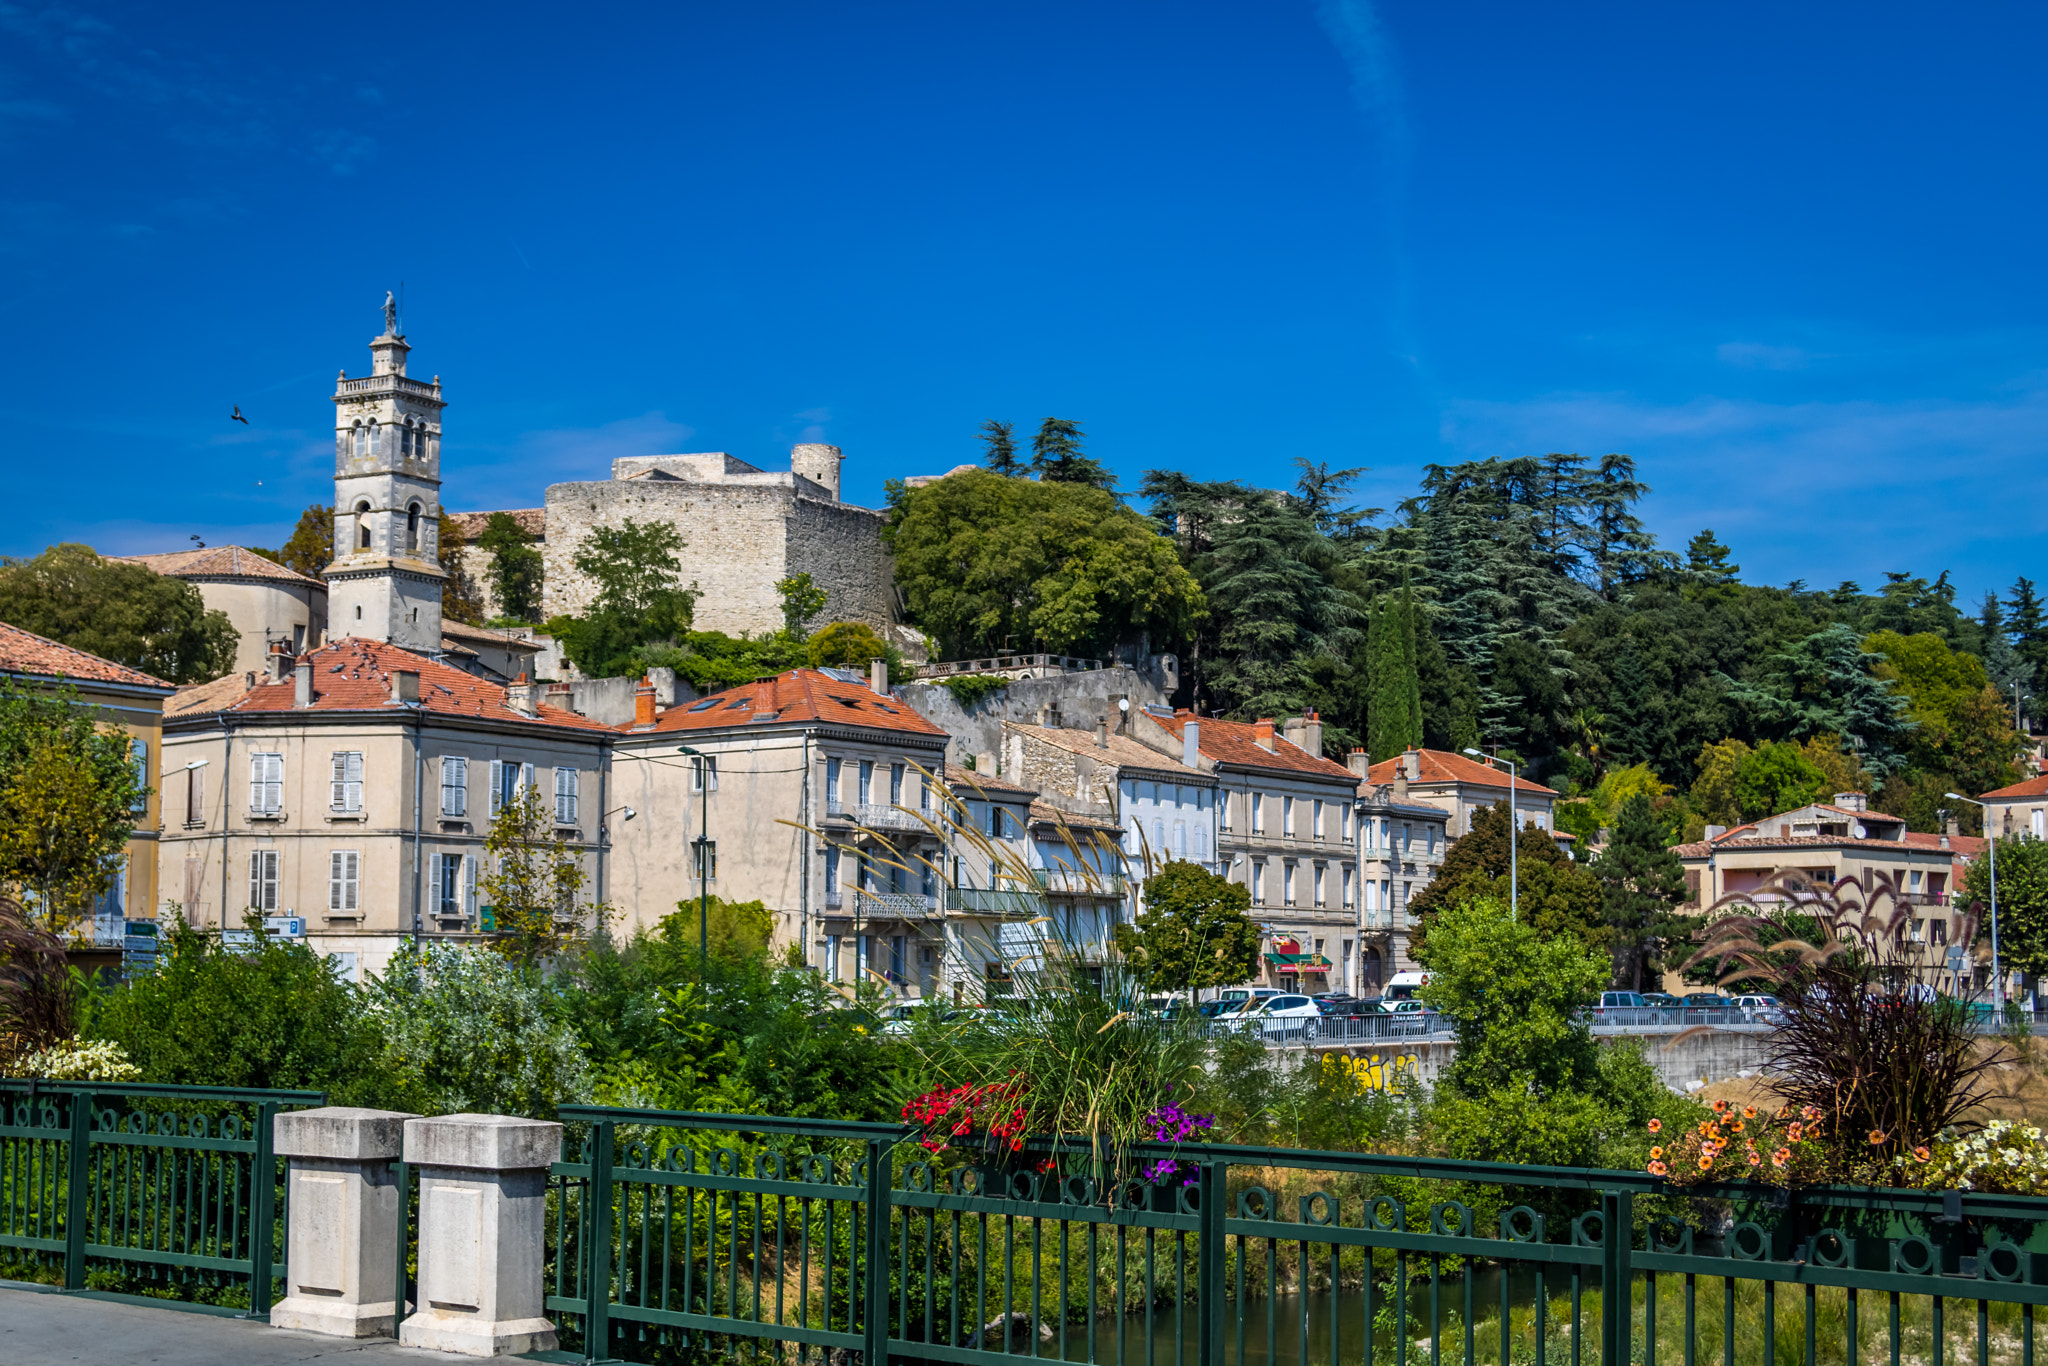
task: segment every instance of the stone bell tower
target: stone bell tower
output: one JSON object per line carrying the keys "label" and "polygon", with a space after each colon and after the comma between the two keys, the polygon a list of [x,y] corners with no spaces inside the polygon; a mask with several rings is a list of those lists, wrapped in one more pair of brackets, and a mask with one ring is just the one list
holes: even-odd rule
{"label": "stone bell tower", "polygon": [[409,344],[398,330],[395,304],[387,292],[384,333],[370,343],[374,361],[369,376],[350,380],[343,371],[334,398],[336,409],[335,520],[332,561],[323,575],[329,584],[329,634],[385,641],[422,653],[437,654],[441,648],[443,570],[438,565],[439,475],[442,400],[440,381],[422,382],[405,375]]}

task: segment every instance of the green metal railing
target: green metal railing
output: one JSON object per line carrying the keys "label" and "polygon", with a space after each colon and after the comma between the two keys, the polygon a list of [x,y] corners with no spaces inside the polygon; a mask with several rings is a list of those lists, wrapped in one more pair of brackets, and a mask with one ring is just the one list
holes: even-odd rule
{"label": "green metal railing", "polygon": [[0,1079],[0,1251],[41,1272],[58,1273],[66,1289],[106,1288],[118,1292],[180,1288],[196,1299],[265,1316],[284,1268],[285,1184],[273,1147],[273,1121],[279,1110],[324,1104],[323,1093]]}
{"label": "green metal railing", "polygon": [[2008,1363],[2033,1366],[2035,1307],[2048,1302],[2048,1200],[1924,1191],[1732,1188],[1681,1192],[1646,1174],[1210,1145],[1137,1151],[1133,1163],[1180,1162],[1166,1184],[1105,1176],[1086,1153],[1053,1155],[1042,1144],[966,1167],[932,1163],[897,1127],[567,1106],[573,1144],[551,1180],[547,1308],[584,1360],[661,1363],[748,1356],[839,1365],[897,1359],[995,1366],[1040,1359],[1138,1366],[1486,1366],[1605,1363]]}

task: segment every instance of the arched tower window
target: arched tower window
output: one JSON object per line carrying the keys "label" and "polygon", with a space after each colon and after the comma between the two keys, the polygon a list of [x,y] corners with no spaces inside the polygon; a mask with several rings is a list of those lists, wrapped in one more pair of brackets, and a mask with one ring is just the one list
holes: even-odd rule
{"label": "arched tower window", "polygon": [[415,437],[415,430],[409,417],[405,421],[400,433],[400,452],[403,457],[409,460],[416,454]]}
{"label": "arched tower window", "polygon": [[355,544],[357,549],[366,550],[371,547],[371,535],[368,515],[370,510],[370,503],[365,500],[358,503],[355,510],[356,533]]}
{"label": "arched tower window", "polygon": [[406,525],[407,550],[417,552],[420,548],[421,506],[417,501],[408,505]]}
{"label": "arched tower window", "polygon": [[367,424],[366,430],[368,443],[367,454],[373,457],[379,454],[379,431],[378,424],[373,420]]}
{"label": "arched tower window", "polygon": [[350,444],[351,454],[358,457],[366,455],[366,436],[361,422],[357,421],[352,426],[350,434]]}

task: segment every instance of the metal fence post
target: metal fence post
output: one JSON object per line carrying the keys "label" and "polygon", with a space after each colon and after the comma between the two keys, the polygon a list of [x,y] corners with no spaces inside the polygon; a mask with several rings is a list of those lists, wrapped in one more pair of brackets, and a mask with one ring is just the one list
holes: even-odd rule
{"label": "metal fence post", "polygon": [[865,1303],[864,1339],[865,1366],[884,1366],[887,1356],[890,1305],[888,1263],[890,1225],[891,1143],[878,1139],[867,1140],[867,1167],[866,1200],[868,1216],[863,1282]]}
{"label": "metal fence post", "polygon": [[272,1301],[277,1177],[273,1130],[278,1107],[274,1102],[265,1102],[258,1105],[256,1142],[251,1183],[251,1252],[250,1317],[267,1318]]}
{"label": "metal fence post", "polygon": [[1602,1366],[1621,1366],[1629,1361],[1632,1332],[1632,1191],[1602,1192],[1603,1252],[1602,1320]]}
{"label": "metal fence post", "polygon": [[1226,1297],[1226,1237],[1227,1161],[1202,1162],[1199,1169],[1198,1298],[1197,1366],[1221,1366],[1224,1337],[1223,1317]]}
{"label": "metal fence post", "polygon": [[589,1185],[587,1190],[589,1238],[585,1254],[585,1291],[588,1310],[585,1322],[585,1358],[591,1362],[609,1361],[609,1313],[612,1288],[609,1250],[612,1222],[614,1121],[604,1120],[595,1125],[591,1149]]}
{"label": "metal fence post", "polygon": [[394,1313],[396,1322],[402,1322],[408,1313],[408,1286],[407,1267],[408,1253],[413,1229],[410,1214],[410,1167],[401,1159],[391,1162],[397,1194],[397,1229],[394,1276]]}
{"label": "metal fence post", "polygon": [[80,1290],[86,1288],[86,1252],[89,1212],[90,1136],[95,1097],[88,1092],[80,1091],[71,1093],[67,1157],[65,1289]]}

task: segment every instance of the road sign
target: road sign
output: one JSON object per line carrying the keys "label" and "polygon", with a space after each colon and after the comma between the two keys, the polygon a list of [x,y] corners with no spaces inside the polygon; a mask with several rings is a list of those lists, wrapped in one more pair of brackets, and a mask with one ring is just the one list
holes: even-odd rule
{"label": "road sign", "polygon": [[1949,947],[1947,958],[1948,967],[1951,971],[1960,972],[1964,970],[1966,959],[1965,948],[1959,944]]}
{"label": "road sign", "polygon": [[302,917],[290,916],[269,916],[264,918],[264,928],[267,933],[286,938],[303,938],[305,933],[305,922]]}

